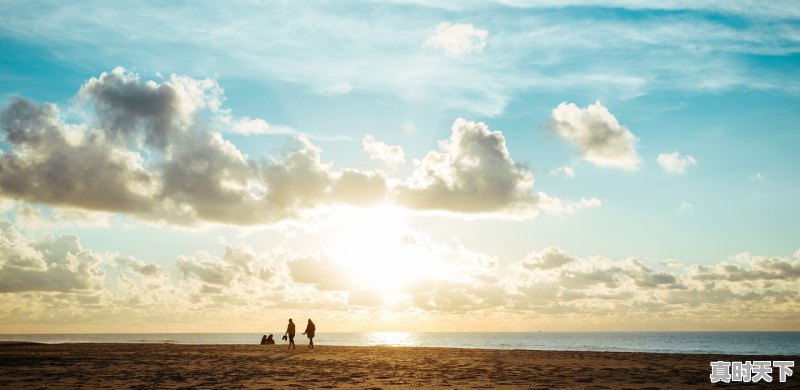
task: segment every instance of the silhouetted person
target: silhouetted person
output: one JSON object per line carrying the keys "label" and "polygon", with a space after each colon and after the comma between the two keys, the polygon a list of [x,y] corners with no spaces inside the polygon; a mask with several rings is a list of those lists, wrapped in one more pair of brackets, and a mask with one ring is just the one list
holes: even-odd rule
{"label": "silhouetted person", "polygon": [[285,335],[285,336],[288,335],[289,343],[289,347],[286,349],[296,349],[294,341],[295,331],[295,325],[292,320],[293,319],[289,319],[289,321]]}
{"label": "silhouetted person", "polygon": [[271,333],[269,336],[264,335],[262,336],[261,345],[270,345],[275,344],[275,342]]}
{"label": "silhouetted person", "polygon": [[302,334],[306,335],[309,339],[309,348],[314,348],[313,339],[315,335],[315,325],[310,318],[308,321],[307,327],[304,333]]}

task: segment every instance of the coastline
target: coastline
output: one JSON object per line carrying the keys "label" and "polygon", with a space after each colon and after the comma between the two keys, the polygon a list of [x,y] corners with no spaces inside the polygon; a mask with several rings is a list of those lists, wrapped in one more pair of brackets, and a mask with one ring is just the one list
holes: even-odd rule
{"label": "coastline", "polygon": [[[80,388],[193,388],[223,388],[234,387],[257,388],[392,388],[415,387],[462,388],[714,388],[709,379],[710,361],[781,360],[798,360],[793,356],[770,356],[617,352],[511,350],[423,347],[356,347],[319,345],[311,351],[302,342],[294,351],[286,351],[286,344],[266,345],[104,344],[99,343],[71,344],[38,344],[0,341],[0,388]],[[800,381],[800,376],[789,377],[785,383],[778,382],[777,373],[769,388],[794,388]]]}

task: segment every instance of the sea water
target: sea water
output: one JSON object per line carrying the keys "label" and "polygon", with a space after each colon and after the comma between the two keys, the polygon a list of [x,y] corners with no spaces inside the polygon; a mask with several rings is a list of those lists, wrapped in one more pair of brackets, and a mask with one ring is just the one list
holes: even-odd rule
{"label": "sea water", "polygon": [[[361,333],[334,333],[318,332],[314,345],[365,346],[406,346],[503,349],[586,351],[608,351],[709,354],[775,355],[800,355],[800,332],[559,332],[499,333],[383,332]],[[0,335],[1,341],[25,341],[45,343],[163,343],[186,344],[259,344],[262,333],[153,333],[131,334],[115,333],[111,334],[12,334]],[[295,340],[298,345],[307,344],[307,339],[298,333]],[[287,343],[281,340],[282,331],[273,331],[277,344]]]}

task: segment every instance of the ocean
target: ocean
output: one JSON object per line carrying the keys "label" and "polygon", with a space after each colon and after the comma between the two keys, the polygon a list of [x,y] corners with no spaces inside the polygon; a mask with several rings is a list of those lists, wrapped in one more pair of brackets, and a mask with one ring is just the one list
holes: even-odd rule
{"label": "ocean", "polygon": [[[800,332],[544,332],[522,333],[427,333],[405,332],[343,333],[322,333],[317,334],[314,345],[365,346],[409,346],[502,349],[591,351],[614,351],[667,353],[767,355],[800,355]],[[131,334],[115,333],[111,334],[8,334],[0,335],[1,341],[25,341],[45,343],[163,343],[186,344],[259,344],[261,333],[153,333]],[[296,343],[301,346],[307,343],[307,339],[298,333]],[[285,343],[281,339],[282,331],[272,332],[278,344]]]}

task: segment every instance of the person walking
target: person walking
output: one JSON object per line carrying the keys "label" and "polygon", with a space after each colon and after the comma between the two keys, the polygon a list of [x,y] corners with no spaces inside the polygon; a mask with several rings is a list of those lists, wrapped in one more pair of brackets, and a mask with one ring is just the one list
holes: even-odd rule
{"label": "person walking", "polygon": [[295,331],[295,325],[290,317],[289,321],[285,335],[285,336],[288,335],[289,343],[289,347],[286,349],[296,349],[294,341]]}
{"label": "person walking", "polygon": [[308,348],[314,349],[313,339],[315,335],[315,325],[312,321],[311,319],[308,319],[307,329],[302,333],[307,336],[309,340],[309,344]]}

